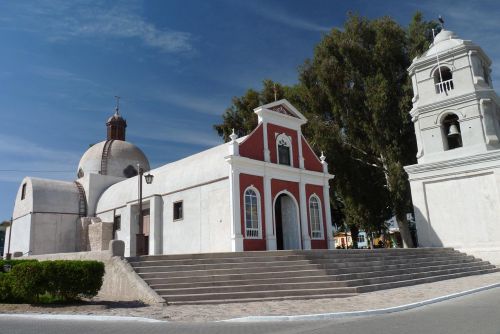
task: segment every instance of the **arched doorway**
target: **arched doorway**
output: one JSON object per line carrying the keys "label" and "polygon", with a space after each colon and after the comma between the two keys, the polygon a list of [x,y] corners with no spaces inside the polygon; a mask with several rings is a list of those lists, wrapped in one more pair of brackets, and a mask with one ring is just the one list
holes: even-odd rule
{"label": "arched doorway", "polygon": [[285,193],[282,193],[276,197],[274,207],[275,225],[277,249],[278,250],[301,249],[298,210],[295,200],[289,195]]}

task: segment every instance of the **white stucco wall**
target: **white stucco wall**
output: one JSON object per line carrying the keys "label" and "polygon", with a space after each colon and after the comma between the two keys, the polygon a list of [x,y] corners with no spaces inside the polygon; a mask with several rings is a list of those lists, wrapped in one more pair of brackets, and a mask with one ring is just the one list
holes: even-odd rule
{"label": "white stucco wall", "polygon": [[[19,252],[36,254],[62,252],[72,252],[76,250],[76,228],[79,215],[79,193],[76,185],[72,182],[26,177],[22,181],[17,194],[13,212],[12,240],[10,244],[10,253]],[[26,184],[25,198],[21,199],[22,187]],[[4,246],[8,249],[9,239],[7,235]]]}
{"label": "white stucco wall", "polygon": [[[493,155],[499,160],[471,163],[465,166],[459,166],[457,161],[448,162],[449,168],[432,169],[435,165],[421,165],[419,169],[410,167],[410,181],[418,236],[419,246],[428,247],[452,247],[489,261],[495,264],[500,264],[500,222],[498,218],[500,214],[500,151]],[[488,158],[493,158],[492,154],[488,154]]]}
{"label": "white stucco wall", "polygon": [[[229,194],[229,182],[227,179],[222,181],[175,193],[164,197],[163,234],[163,252],[167,254],[194,253],[231,251],[231,228]],[[173,203],[178,201],[183,201],[183,219],[173,221]]]}
{"label": "white stucco wall", "polygon": [[78,244],[79,246],[79,240],[76,240],[77,234],[77,224],[79,224],[80,217],[76,214],[71,215],[65,214],[36,213],[32,215],[31,246],[32,255],[68,252],[75,252]]}

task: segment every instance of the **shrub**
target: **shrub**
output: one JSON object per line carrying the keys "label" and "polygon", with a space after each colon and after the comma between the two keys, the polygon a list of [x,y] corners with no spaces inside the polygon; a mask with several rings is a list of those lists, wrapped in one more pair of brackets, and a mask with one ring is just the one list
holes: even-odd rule
{"label": "shrub", "polygon": [[12,276],[12,286],[14,295],[29,302],[34,302],[38,301],[38,296],[46,291],[46,277],[44,276],[43,267],[40,262],[34,261],[28,261],[26,262],[16,264],[12,269],[10,273]]}
{"label": "shrub", "polygon": [[15,266],[21,263],[33,262],[37,262],[37,260],[33,259],[28,260],[24,259],[25,260],[16,259],[14,260],[0,260],[0,272],[6,272],[6,265],[10,266],[11,269]]}
{"label": "shrub", "polygon": [[14,302],[16,299],[12,288],[13,282],[12,275],[9,273],[0,273],[0,301],[3,302]]}
{"label": "shrub", "polygon": [[58,260],[54,261],[46,261],[42,262],[44,274],[47,280],[46,290],[50,294],[56,297],[62,298],[64,300],[74,300],[81,296],[90,298],[96,296],[101,287],[103,282],[104,268],[104,264],[96,261],[71,261]]}
{"label": "shrub", "polygon": [[29,302],[36,302],[40,301],[40,296],[44,296],[44,300],[53,301],[61,300],[68,301],[74,300],[80,297],[86,297],[90,298],[96,296],[101,287],[103,282],[104,266],[103,262],[91,261],[70,261],[62,260],[37,262],[39,261],[26,260],[12,264],[12,270],[8,273],[0,273],[0,301],[8,301],[17,300]]}

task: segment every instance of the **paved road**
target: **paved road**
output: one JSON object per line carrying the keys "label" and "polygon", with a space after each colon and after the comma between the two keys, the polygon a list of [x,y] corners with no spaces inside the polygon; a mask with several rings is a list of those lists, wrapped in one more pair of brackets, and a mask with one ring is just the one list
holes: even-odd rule
{"label": "paved road", "polygon": [[461,333],[500,334],[500,287],[475,294],[403,312],[376,316],[325,321],[257,323],[214,323],[202,324],[170,323],[104,322],[72,321],[9,319],[4,318],[0,319],[0,334],[93,334],[166,333],[170,334],[187,333],[237,333],[252,334],[271,333],[275,334],[288,333],[301,333],[328,334],[335,333],[350,334],[383,333],[387,334],[394,333],[450,333],[457,334]]}

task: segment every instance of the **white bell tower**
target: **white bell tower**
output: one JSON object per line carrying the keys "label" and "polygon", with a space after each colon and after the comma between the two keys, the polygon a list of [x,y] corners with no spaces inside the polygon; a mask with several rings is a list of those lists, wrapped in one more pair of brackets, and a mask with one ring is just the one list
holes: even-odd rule
{"label": "white bell tower", "polygon": [[410,113],[414,122],[418,145],[417,159],[419,163],[438,161],[478,153],[482,153],[500,148],[499,142],[500,132],[499,116],[500,110],[498,97],[493,89],[490,74],[491,61],[481,48],[470,41],[459,39],[452,31],[442,30],[435,38],[429,50],[419,58],[415,58],[409,69],[414,91],[413,108]]}
{"label": "white bell tower", "polygon": [[481,48],[470,41],[459,39],[453,32],[443,29],[435,38],[428,51],[415,59],[408,70],[411,77],[414,94],[411,115],[414,123],[418,149],[417,154],[418,164],[405,167],[410,181],[420,247],[452,247],[500,264],[500,213],[500,100],[493,89],[490,74],[491,61]]}

